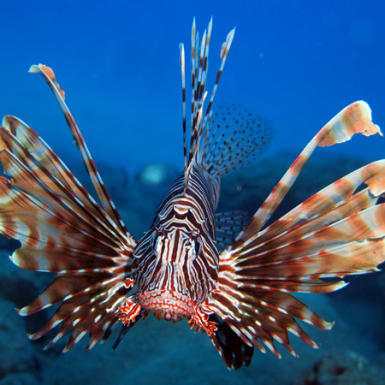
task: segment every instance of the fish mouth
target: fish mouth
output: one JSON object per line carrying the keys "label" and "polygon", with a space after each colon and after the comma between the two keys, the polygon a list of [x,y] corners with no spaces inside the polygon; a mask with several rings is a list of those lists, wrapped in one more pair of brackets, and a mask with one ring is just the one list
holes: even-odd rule
{"label": "fish mouth", "polygon": [[137,295],[138,301],[144,310],[150,311],[159,319],[171,320],[175,322],[180,320],[185,317],[190,317],[193,313],[195,305],[191,299],[185,295],[174,291],[160,290],[154,290],[150,291],[147,291]]}

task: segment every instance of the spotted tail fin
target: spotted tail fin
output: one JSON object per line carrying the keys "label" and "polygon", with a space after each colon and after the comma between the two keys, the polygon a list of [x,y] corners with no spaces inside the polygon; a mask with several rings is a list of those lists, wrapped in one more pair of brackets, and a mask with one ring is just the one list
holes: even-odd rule
{"label": "spotted tail fin", "polygon": [[[385,204],[378,201],[385,191],[385,159],[367,165],[338,180],[312,196],[285,215],[264,229],[260,230],[284,196],[316,146],[331,145],[349,140],[354,133],[369,135],[381,133],[379,127],[372,123],[370,109],[365,102],[356,102],[342,111],[325,126],[305,148],[249,223],[232,244],[220,254],[218,285],[209,299],[208,304],[217,316],[248,346],[255,346],[264,352],[266,347],[278,357],[281,356],[273,342],[281,343],[291,354],[296,355],[290,344],[289,332],[300,338],[313,347],[318,347],[296,321],[300,320],[322,329],[331,329],[332,323],[326,321],[293,296],[290,292],[327,293],[340,289],[346,285],[342,278],[349,275],[378,271],[378,265],[385,261]],[[358,189],[364,184],[366,188]]]}
{"label": "spotted tail fin", "polygon": [[226,212],[222,212],[215,214],[216,234],[216,246],[218,251],[221,251],[231,243],[234,238],[245,225],[247,224],[248,218],[247,212],[243,211],[230,211]]}
{"label": "spotted tail fin", "polygon": [[250,111],[246,108],[236,103],[219,105],[209,122],[202,141],[198,156],[198,161],[209,173],[212,177],[217,178],[245,167],[262,155],[268,148],[272,140],[274,133],[273,127],[270,122],[261,116]]}
{"label": "spotted tail fin", "polygon": [[112,326],[119,318],[118,310],[129,290],[126,279],[132,261],[131,254],[135,244],[131,236],[124,234],[111,216],[97,203],[60,159],[42,139],[26,124],[15,117],[8,116],[3,119],[4,127],[0,127],[0,160],[5,176],[0,176],[0,234],[19,240],[22,245],[10,257],[13,262],[24,269],[57,273],[57,277],[51,284],[34,302],[18,310],[21,315],[30,315],[52,306],[59,305],[52,317],[39,331],[30,335],[31,339],[38,339],[54,328],[60,327],[47,347],[56,342],[68,332],[69,338],[64,350],[69,350],[89,331],[89,349],[99,340],[108,336]]}
{"label": "spotted tail fin", "polygon": [[201,40],[196,29],[195,18],[192,25],[191,41],[191,91],[190,132],[189,130],[190,142],[188,146],[187,123],[186,98],[185,65],[185,54],[184,45],[180,43],[180,59],[182,82],[183,122],[184,160],[186,181],[188,178],[189,171],[196,160],[200,146],[201,139],[210,119],[211,114],[211,110],[230,47],[235,33],[235,29],[231,30],[228,34],[225,41],[222,45],[220,54],[221,62],[211,94],[206,107],[205,103],[207,95],[207,83],[208,59],[212,28],[212,18],[210,21],[207,28],[204,32]]}

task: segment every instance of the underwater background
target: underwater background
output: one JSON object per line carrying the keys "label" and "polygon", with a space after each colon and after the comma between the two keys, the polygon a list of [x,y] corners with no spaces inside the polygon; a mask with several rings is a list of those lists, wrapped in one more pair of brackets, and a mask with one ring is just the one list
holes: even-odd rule
{"label": "underwater background", "polygon": [[[202,32],[212,15],[214,21],[209,63],[209,87],[213,84],[219,63],[219,51],[228,31],[236,25],[236,32],[215,101],[215,106],[236,103],[261,116],[271,128],[273,138],[269,150],[251,166],[224,179],[219,210],[243,209],[252,215],[299,152],[328,120],[349,103],[363,98],[372,107],[374,122],[385,128],[385,1],[336,0],[316,1],[301,0],[229,1],[97,1],[67,0],[44,2],[18,1],[0,1],[0,46],[3,54],[0,63],[0,115],[13,114],[25,121],[52,146],[92,192],[70,133],[55,100],[41,78],[27,73],[29,65],[43,63],[53,68],[107,186],[130,231],[137,238],[148,228],[157,205],[183,165],[180,69],[178,43],[184,42],[188,53],[192,18],[196,17],[198,29]],[[51,279],[44,274],[26,272],[14,267],[7,257],[15,243],[0,239],[0,384],[198,384],[298,384],[315,385],[338,384],[385,384],[385,273],[351,278],[352,286],[331,295],[300,295],[302,300],[327,320],[337,321],[330,332],[304,327],[321,347],[317,351],[293,338],[293,345],[301,358],[295,359],[285,352],[281,360],[255,351],[251,366],[230,373],[205,335],[192,333],[185,321],[175,324],[150,318],[130,330],[117,350],[112,350],[111,340],[84,353],[85,340],[68,353],[60,354],[61,345],[44,352],[41,343],[31,343],[26,336],[49,316],[49,312],[23,320],[13,309],[31,301]],[[317,150],[279,210],[279,216],[329,183],[370,161],[385,158],[385,138],[355,136],[350,142]]]}

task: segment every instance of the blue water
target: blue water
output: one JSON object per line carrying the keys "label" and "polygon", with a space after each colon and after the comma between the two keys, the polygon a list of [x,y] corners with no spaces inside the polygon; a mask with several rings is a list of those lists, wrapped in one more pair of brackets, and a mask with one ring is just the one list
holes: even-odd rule
{"label": "blue water", "polygon": [[[210,62],[211,83],[217,69],[220,45],[230,29],[236,26],[237,30],[218,93],[217,102],[238,102],[270,119],[277,130],[273,149],[300,149],[323,124],[344,106],[357,99],[364,99],[372,106],[375,122],[385,125],[385,29],[383,25],[384,3],[379,0],[365,2],[348,0],[319,2],[275,0],[267,1],[111,1],[108,5],[103,1],[68,0],[57,2],[1,2],[2,19],[0,38],[3,59],[0,64],[1,93],[0,98],[0,114],[15,114],[31,125],[59,152],[74,152],[69,133],[50,93],[39,77],[26,74],[30,64],[45,63],[55,70],[60,84],[67,93],[67,101],[79,123],[95,158],[122,164],[131,172],[150,162],[166,161],[181,165],[181,102],[178,42],[185,42],[189,46],[191,22],[195,15],[200,31],[205,28],[210,17],[215,17]],[[375,158],[382,157],[384,143],[376,138],[363,141],[358,139],[347,145],[337,146],[334,151],[363,154]],[[370,148],[370,154],[361,151],[361,142]]]}
{"label": "blue water", "polygon": [[[380,0],[337,0],[195,1],[116,1],[63,0],[50,2],[16,1],[0,1],[0,44],[2,56],[0,63],[0,115],[13,114],[27,122],[66,160],[78,159],[78,153],[56,102],[42,78],[27,72],[30,65],[42,63],[52,67],[62,88],[66,93],[66,100],[80,127],[95,159],[125,169],[130,179],[143,167],[154,162],[165,162],[182,169],[181,91],[178,43],[184,42],[188,53],[192,18],[196,16],[198,29],[203,31],[212,15],[214,22],[209,64],[209,85],[213,84],[219,63],[220,47],[230,29],[236,26],[236,33],[221,81],[215,104],[237,102],[272,122],[276,134],[268,155],[298,152],[330,118],[349,103],[362,99],[370,104],[375,122],[385,128],[385,3]],[[291,384],[300,372],[311,366],[320,357],[302,346],[305,364],[283,360],[282,365],[272,357],[254,356],[254,366],[241,374],[228,373],[205,337],[185,336],[186,325],[176,325],[174,341],[167,341],[175,325],[162,325],[150,322],[154,329],[141,325],[119,352],[112,352],[110,346],[98,347],[87,356],[79,349],[65,356],[42,356],[34,350],[45,383],[66,384],[66,369],[76,384],[89,383],[96,365],[100,383],[178,383],[188,372],[191,384],[201,381],[216,384],[272,384],[281,382],[277,367],[282,368],[282,384]],[[369,307],[360,291],[349,294],[360,297],[353,308],[348,301],[336,332],[323,340],[326,347],[340,345],[372,357],[380,350],[374,345],[376,326],[367,331],[363,326],[368,318],[378,319],[383,312],[384,297],[373,300],[373,307]],[[339,154],[371,160],[385,157],[385,139],[377,137],[353,138],[352,142],[320,150],[320,159]],[[332,319],[338,317],[327,304],[315,302],[313,307],[326,310],[325,318]],[[136,205],[143,210],[143,224],[151,219],[147,212],[155,203],[140,202]],[[360,345],[361,331],[365,330],[368,343]],[[21,336],[22,323],[11,332]],[[25,379],[16,379],[14,383],[30,383]],[[127,372],[118,375],[115,369]],[[171,358],[164,358],[167,351]],[[355,319],[357,313],[364,315]]]}

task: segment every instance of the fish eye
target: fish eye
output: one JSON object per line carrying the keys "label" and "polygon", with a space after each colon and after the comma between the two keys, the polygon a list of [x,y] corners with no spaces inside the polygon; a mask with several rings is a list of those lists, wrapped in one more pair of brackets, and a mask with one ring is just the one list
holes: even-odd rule
{"label": "fish eye", "polygon": [[162,247],[162,241],[163,241],[162,237],[159,236],[155,237],[154,246],[154,248],[155,254],[159,255],[161,251]]}
{"label": "fish eye", "polygon": [[198,256],[200,254],[201,250],[201,244],[199,238],[197,238],[194,243],[194,247],[196,256]]}
{"label": "fish eye", "polygon": [[160,254],[161,251],[166,237],[166,233],[164,230],[157,228],[156,227],[156,231],[154,233],[154,243],[153,247],[156,254]]}
{"label": "fish eye", "polygon": [[198,234],[194,232],[189,235],[189,247],[191,251],[194,256],[195,257],[199,255],[201,251],[201,242]]}

